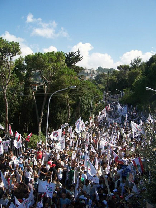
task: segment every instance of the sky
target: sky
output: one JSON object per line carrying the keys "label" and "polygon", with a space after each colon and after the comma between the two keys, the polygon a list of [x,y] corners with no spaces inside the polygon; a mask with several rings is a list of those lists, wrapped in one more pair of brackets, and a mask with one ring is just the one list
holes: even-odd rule
{"label": "sky", "polygon": [[9,41],[15,41],[20,43],[21,51],[22,56],[39,52],[43,53],[53,51],[62,51],[66,53],[79,50],[83,57],[82,61],[78,63],[78,65],[88,69],[96,69],[100,66],[104,68],[116,68],[122,64],[128,64],[136,58],[139,57],[144,61],[148,61],[150,57],[156,53],[156,0],[73,0],[0,0],[0,6],[1,10],[0,15],[1,22],[0,31],[0,36]]}

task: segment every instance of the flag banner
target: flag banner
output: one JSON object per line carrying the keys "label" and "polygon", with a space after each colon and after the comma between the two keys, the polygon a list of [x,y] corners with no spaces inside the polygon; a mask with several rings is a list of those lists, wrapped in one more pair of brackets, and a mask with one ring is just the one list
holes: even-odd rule
{"label": "flag banner", "polygon": [[8,189],[8,185],[7,181],[4,176],[1,170],[1,178],[3,182],[5,188]]}
{"label": "flag banner", "polygon": [[89,160],[88,173],[92,176],[93,176],[97,174],[97,172],[95,168],[91,162]]}
{"label": "flag banner", "polygon": [[85,170],[88,170],[89,162],[89,156],[87,154],[85,155],[84,164]]}
{"label": "flag banner", "polygon": [[124,161],[121,159],[119,159],[119,156],[113,151],[112,150],[115,162],[120,164],[124,164]]}
{"label": "flag banner", "polygon": [[72,153],[72,160],[76,159],[76,152],[74,150]]}
{"label": "flag banner", "polygon": [[61,140],[58,141],[55,145],[55,150],[61,151],[65,149],[65,138],[64,135],[61,139]]}
{"label": "flag banner", "polygon": [[154,119],[152,118],[150,114],[149,115],[146,121],[148,123],[153,123],[154,121]]}
{"label": "flag banner", "polygon": [[9,132],[10,136],[13,136],[13,132],[11,128],[11,125],[9,123]]}
{"label": "flag banner", "polygon": [[85,152],[88,153],[88,144],[85,144]]}
{"label": "flag banner", "polygon": [[59,129],[55,131],[54,130],[50,136],[51,139],[54,140],[60,140],[62,136],[62,129],[63,128]]}
{"label": "flag banner", "polygon": [[5,129],[0,123],[0,129],[4,130]]}
{"label": "flag banner", "polygon": [[99,184],[99,178],[95,175],[93,176],[88,173],[87,174],[87,179],[93,183]]}
{"label": "flag banner", "polygon": [[81,120],[81,131],[85,131],[85,124],[83,120]]}
{"label": "flag banner", "polygon": [[136,124],[135,122],[131,121],[131,124],[132,132],[142,133],[142,130],[141,125]]}
{"label": "flag banner", "polygon": [[10,142],[9,140],[5,140],[7,141],[3,141],[3,149],[6,151],[8,151],[8,149]]}
{"label": "flag banner", "polygon": [[95,159],[95,169],[98,170],[99,164],[97,156]]}
{"label": "flag banner", "polygon": [[21,138],[21,134],[19,134],[16,130],[15,134],[15,138],[18,142]]}
{"label": "flag banner", "polygon": [[132,161],[134,166],[134,167],[138,168],[139,173],[140,172],[143,172],[144,170],[142,162],[140,157],[137,158]]}
{"label": "flag banner", "polygon": [[69,128],[68,126],[68,131],[70,135],[71,138],[72,136],[72,126],[70,126]]}
{"label": "flag banner", "polygon": [[81,128],[81,116],[75,123],[75,131],[78,133],[80,133],[82,129]]}
{"label": "flag banner", "polygon": [[28,141],[29,142],[32,135],[32,133],[31,133],[27,136],[26,141]]}
{"label": "flag banner", "polygon": [[74,192],[75,199],[76,199],[79,193],[78,189],[79,187],[79,176],[77,176],[77,182],[75,186],[75,194]]}
{"label": "flag banner", "polygon": [[14,144],[15,148],[17,148],[18,149],[22,147],[22,142],[23,141],[19,140],[20,141],[14,140]]}
{"label": "flag banner", "polygon": [[16,206],[22,205],[21,204],[15,196],[14,195],[15,203]]}
{"label": "flag banner", "polygon": [[49,183],[46,181],[39,180],[38,188],[38,192],[41,193],[46,193],[48,197],[52,198],[53,193],[55,190],[55,184],[53,183]]}
{"label": "flag banner", "polygon": [[0,154],[1,156],[4,152],[3,145],[4,144],[0,143]]}
{"label": "flag banner", "polygon": [[28,208],[34,204],[34,196],[32,191],[31,191],[28,198],[23,201],[18,207],[19,208]]}
{"label": "flag banner", "polygon": [[61,151],[65,149],[65,137],[63,136],[60,141],[61,149]]}

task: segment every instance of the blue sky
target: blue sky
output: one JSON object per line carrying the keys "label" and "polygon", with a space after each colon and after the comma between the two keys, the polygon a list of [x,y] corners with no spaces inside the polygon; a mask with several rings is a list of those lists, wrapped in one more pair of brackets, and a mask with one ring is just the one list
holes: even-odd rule
{"label": "blue sky", "polygon": [[156,0],[100,0],[96,1],[90,0],[16,0],[0,0],[0,6],[1,10],[0,15],[1,23],[0,32],[0,36],[10,41],[16,41],[20,43],[22,54],[23,56],[37,52],[60,51],[67,53],[71,51],[76,51],[78,47],[84,59],[78,65],[88,68],[92,68],[96,69],[99,66],[109,68],[113,67],[114,68],[121,64],[130,64],[131,60],[137,57],[141,57],[143,61],[147,61],[156,51]]}

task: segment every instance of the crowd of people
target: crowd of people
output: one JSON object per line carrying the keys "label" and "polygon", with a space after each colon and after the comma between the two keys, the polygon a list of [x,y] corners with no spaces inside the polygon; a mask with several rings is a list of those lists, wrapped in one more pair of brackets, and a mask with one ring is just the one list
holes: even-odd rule
{"label": "crowd of people", "polygon": [[88,119],[90,120],[84,123],[80,117],[73,128],[66,126],[57,130],[50,135],[49,134],[48,143],[44,144],[42,141],[38,143],[36,149],[24,148],[15,149],[10,148],[0,155],[0,203],[1,207],[7,207],[11,208],[16,207],[22,208],[26,207],[35,208],[47,207],[60,208],[76,208],[80,207],[97,208],[126,208],[139,207],[139,199],[141,191],[140,187],[141,181],[141,177],[144,173],[146,164],[144,159],[139,154],[139,148],[143,148],[145,137],[143,126],[146,125],[147,120],[143,115],[138,113],[136,109],[132,107],[122,106],[118,103],[112,103],[107,106],[96,116]]}

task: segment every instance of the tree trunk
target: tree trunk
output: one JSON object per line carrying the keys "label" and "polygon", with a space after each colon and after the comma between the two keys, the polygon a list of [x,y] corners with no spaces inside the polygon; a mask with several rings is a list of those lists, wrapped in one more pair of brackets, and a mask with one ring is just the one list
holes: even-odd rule
{"label": "tree trunk", "polygon": [[[38,131],[38,135],[39,133],[39,117],[37,105],[35,95],[35,93],[33,93],[34,100],[35,104],[35,107],[37,119]],[[41,129],[40,130],[41,132]]]}
{"label": "tree trunk", "polygon": [[8,101],[7,97],[6,88],[3,93],[4,93],[5,109],[5,134],[9,133],[8,132]]}
{"label": "tree trunk", "polygon": [[44,113],[44,109],[46,102],[47,98],[46,87],[45,85],[45,93],[43,102],[41,112],[39,119],[38,128],[38,135],[40,135],[42,131],[41,126],[42,128],[42,122]]}

